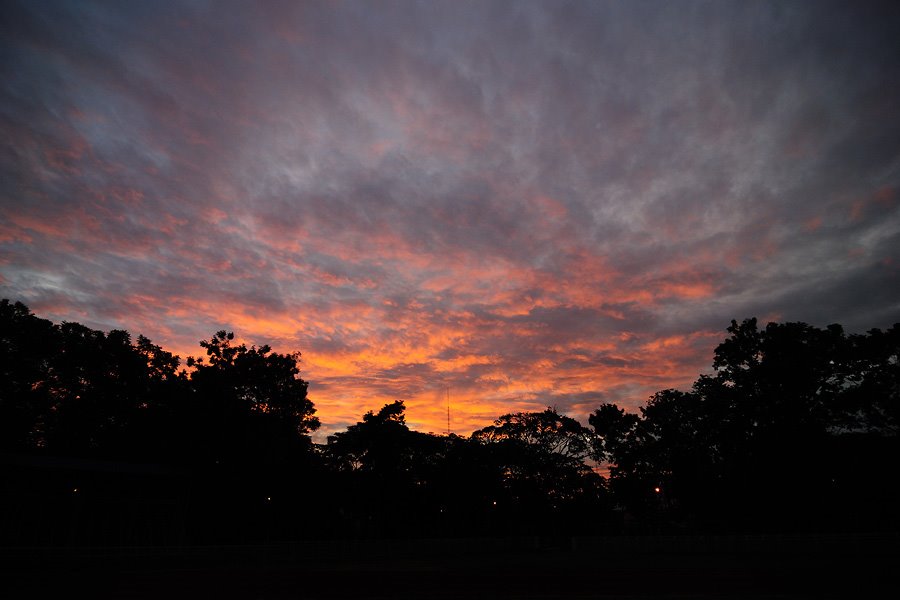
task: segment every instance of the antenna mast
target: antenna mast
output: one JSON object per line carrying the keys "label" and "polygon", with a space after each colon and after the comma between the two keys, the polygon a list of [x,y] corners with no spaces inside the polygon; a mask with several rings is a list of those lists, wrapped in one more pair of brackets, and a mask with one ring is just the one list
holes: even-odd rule
{"label": "antenna mast", "polygon": [[450,432],[450,390],[448,385],[446,388],[447,410],[447,434],[449,438]]}

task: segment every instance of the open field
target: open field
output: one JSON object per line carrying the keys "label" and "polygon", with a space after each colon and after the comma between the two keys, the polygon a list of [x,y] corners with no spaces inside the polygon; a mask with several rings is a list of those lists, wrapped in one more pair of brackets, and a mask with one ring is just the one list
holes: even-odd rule
{"label": "open field", "polygon": [[79,596],[101,598],[199,597],[272,599],[409,598],[521,598],[539,600],[562,598],[763,598],[880,597],[897,586],[898,535],[871,535],[867,536],[780,536],[567,538],[553,541],[537,538],[294,543],[277,545],[168,548],[7,548],[2,551],[5,597]]}

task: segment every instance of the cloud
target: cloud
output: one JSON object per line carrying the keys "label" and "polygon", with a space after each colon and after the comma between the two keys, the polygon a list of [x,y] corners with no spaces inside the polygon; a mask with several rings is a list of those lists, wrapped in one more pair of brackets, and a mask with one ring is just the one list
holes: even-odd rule
{"label": "cloud", "polygon": [[599,402],[614,401],[633,409],[659,388],[688,385],[711,361],[712,350],[732,318],[771,316],[863,330],[900,321],[900,307],[893,296],[900,244],[900,133],[897,34],[900,17],[892,4],[854,7],[719,3],[406,3],[127,4],[11,3],[2,26],[0,78],[0,290],[43,316],[141,332],[184,356],[198,353],[197,342],[220,328],[233,329],[245,340],[303,353],[303,371],[328,433],[397,398],[407,401],[410,422],[427,431],[446,429],[445,389],[451,388],[454,431],[467,433],[503,413],[554,405],[582,419]]}

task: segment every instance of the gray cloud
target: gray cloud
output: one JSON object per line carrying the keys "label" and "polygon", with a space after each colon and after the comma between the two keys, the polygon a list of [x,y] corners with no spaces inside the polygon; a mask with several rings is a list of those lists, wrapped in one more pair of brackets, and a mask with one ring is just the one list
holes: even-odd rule
{"label": "gray cloud", "polygon": [[636,406],[656,387],[687,383],[706,364],[730,319],[750,316],[844,324],[855,332],[900,321],[895,289],[900,241],[899,12],[894,3],[531,2],[168,3],[9,3],[0,26],[0,132],[0,291],[50,318],[137,330],[184,352],[219,327],[239,329],[255,341],[303,351],[306,369],[338,423],[385,398],[407,396],[423,423],[437,419],[426,409],[435,379],[467,391],[472,416],[552,402],[581,411],[596,397]]}

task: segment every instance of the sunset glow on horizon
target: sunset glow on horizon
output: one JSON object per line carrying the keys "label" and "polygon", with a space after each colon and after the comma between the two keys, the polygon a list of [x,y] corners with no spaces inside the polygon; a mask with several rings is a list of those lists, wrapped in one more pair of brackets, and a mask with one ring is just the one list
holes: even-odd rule
{"label": "sunset glow on horizon", "polygon": [[897,9],[889,4],[630,2],[338,2],[186,3],[12,2],[3,21],[0,97],[0,297],[23,301],[39,317],[140,334],[185,358],[203,355],[198,343],[224,328],[246,343],[302,354],[301,368],[326,435],[397,399],[406,402],[408,424],[421,431],[447,431],[446,389],[450,390],[452,432],[467,435],[504,413],[552,407],[582,420],[604,401],[634,410],[658,389],[688,387],[709,365],[731,319],[802,321],[821,326],[836,322],[855,333],[900,322],[900,95]]}

